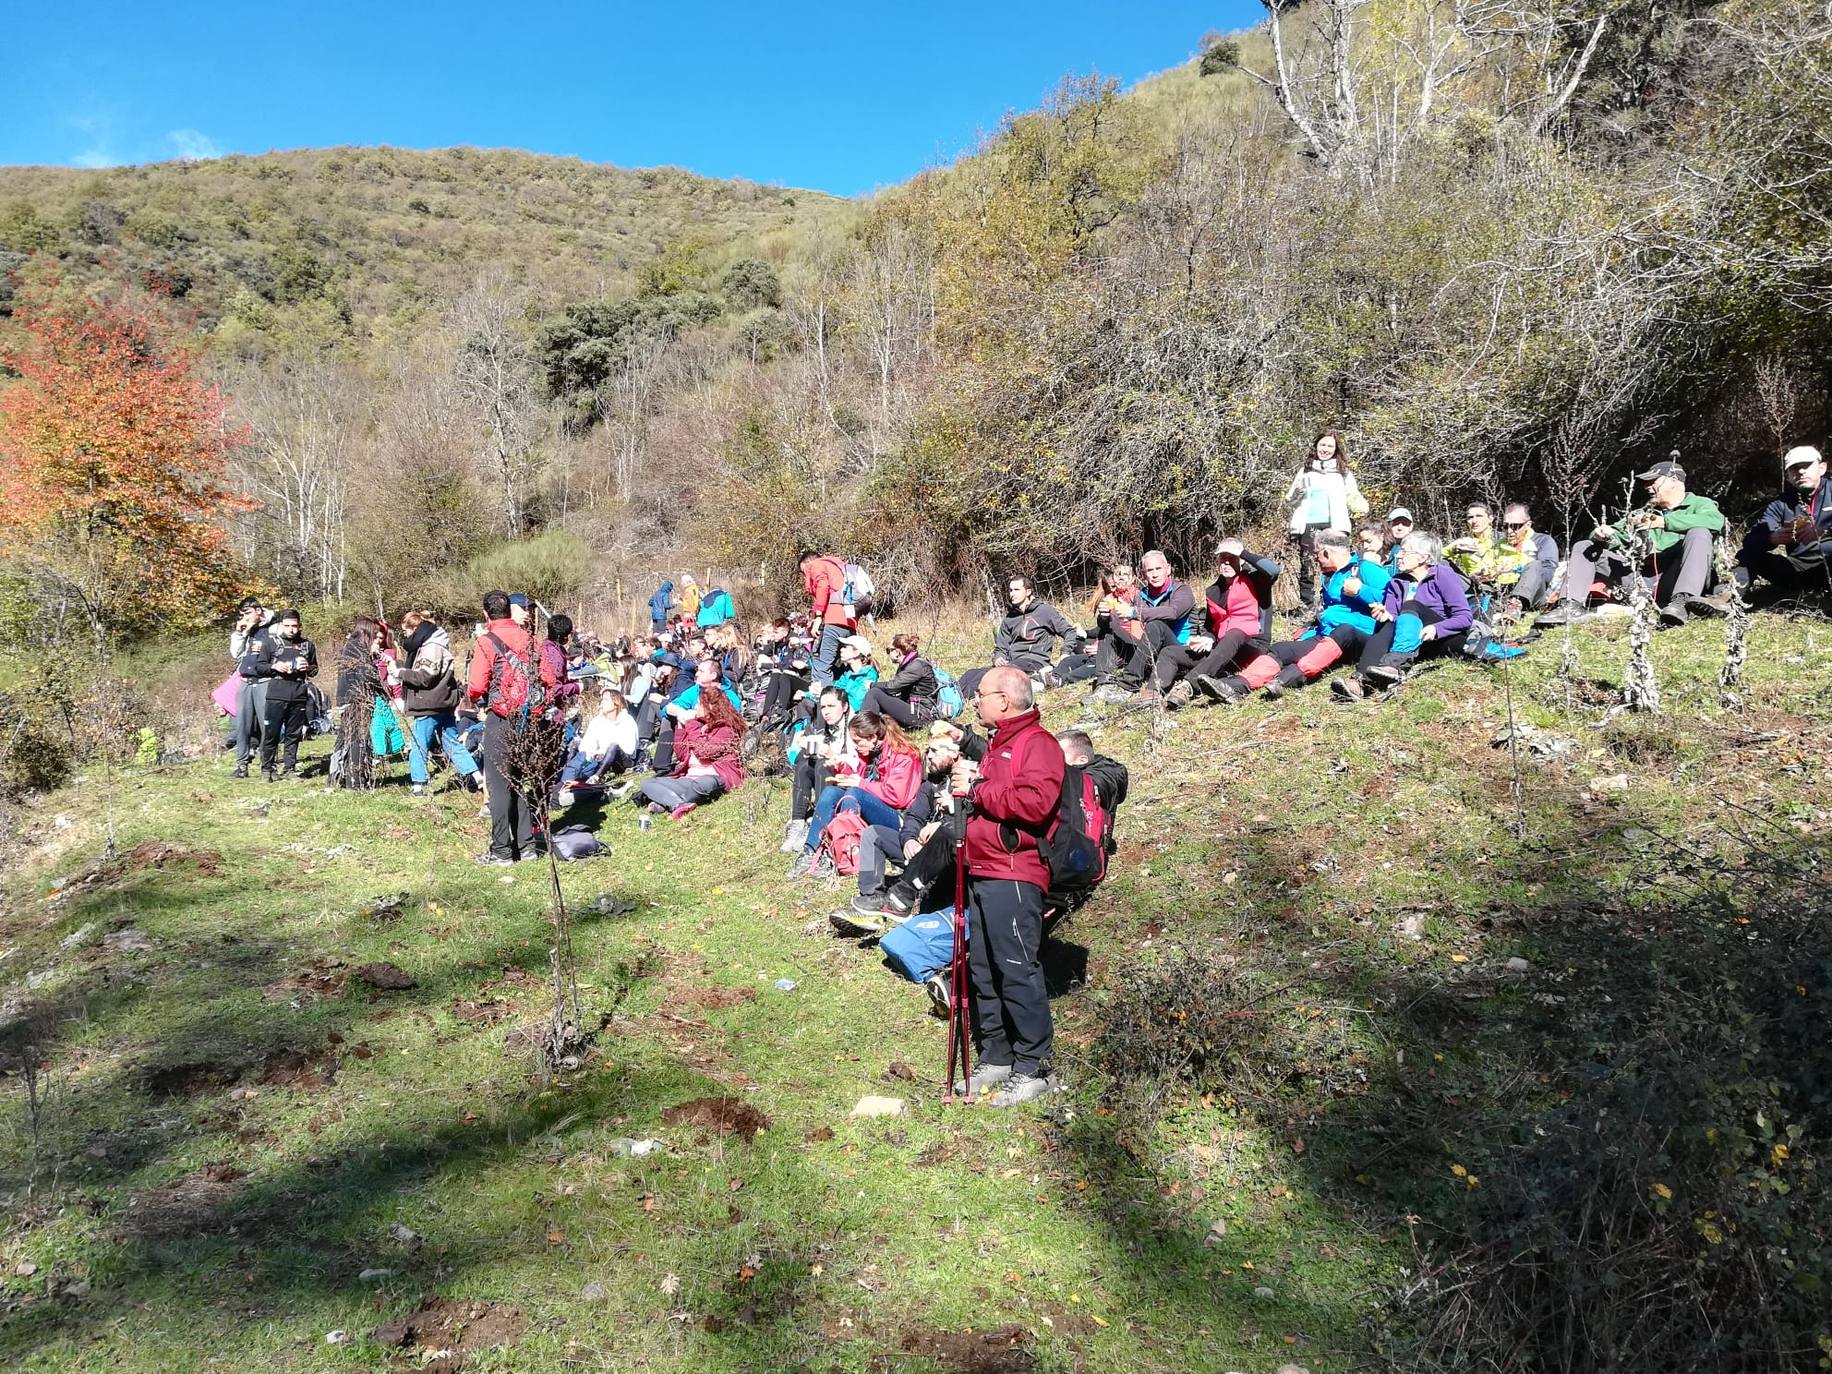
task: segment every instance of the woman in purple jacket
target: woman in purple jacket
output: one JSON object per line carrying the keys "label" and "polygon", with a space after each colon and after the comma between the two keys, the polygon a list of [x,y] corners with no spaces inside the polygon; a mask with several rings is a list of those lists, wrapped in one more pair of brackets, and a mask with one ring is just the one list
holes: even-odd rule
{"label": "woman in purple jacket", "polygon": [[1344,696],[1359,697],[1369,688],[1387,688],[1399,682],[1416,657],[1461,651],[1474,618],[1465,577],[1454,565],[1443,559],[1443,542],[1433,534],[1416,531],[1405,538],[1396,555],[1398,571],[1388,587],[1383,604],[1371,610],[1378,625],[1361,653],[1356,678],[1344,681],[1338,689]]}

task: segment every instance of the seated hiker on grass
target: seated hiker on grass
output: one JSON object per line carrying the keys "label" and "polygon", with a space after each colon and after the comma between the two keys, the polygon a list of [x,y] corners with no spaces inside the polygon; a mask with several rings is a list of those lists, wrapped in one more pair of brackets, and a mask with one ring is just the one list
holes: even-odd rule
{"label": "seated hiker on grass", "polygon": [[1094,701],[1114,705],[1132,700],[1156,701],[1169,686],[1179,670],[1187,671],[1194,661],[1185,648],[1195,629],[1195,597],[1188,585],[1175,577],[1165,553],[1152,549],[1140,559],[1140,572],[1144,582],[1130,611],[1140,636],[1111,682],[1095,690]]}
{"label": "seated hiker on grass", "polygon": [[1203,610],[1205,631],[1192,637],[1186,650],[1193,659],[1184,681],[1175,686],[1170,699],[1174,705],[1189,700],[1193,688],[1213,698],[1217,682],[1250,658],[1269,652],[1273,619],[1273,588],[1282,570],[1272,559],[1248,552],[1240,539],[1224,539],[1216,548],[1216,580],[1207,588]]}
{"label": "seated hiker on grass", "polygon": [[923,780],[922,753],[896,723],[879,714],[867,711],[853,716],[849,728],[856,759],[842,771],[836,771],[818,796],[802,849],[787,875],[790,881],[808,876],[830,876],[818,870],[823,832],[836,811],[842,808],[857,810],[867,825],[901,826],[901,812],[915,801]]}
{"label": "seated hiker on grass", "polygon": [[636,720],[621,692],[607,687],[601,692],[594,712],[563,767],[560,782],[560,803],[570,804],[573,787],[594,784],[606,776],[620,774],[634,766],[637,752]]}
{"label": "seated hiker on grass", "polygon": [[1491,508],[1485,502],[1471,502],[1466,509],[1467,533],[1446,546],[1447,559],[1473,585],[1484,592],[1494,592],[1504,578],[1511,583],[1519,574],[1522,557],[1518,549],[1504,541],[1496,526]]}
{"label": "seated hiker on grass", "polygon": [[1827,464],[1819,450],[1807,445],[1789,450],[1783,459],[1783,493],[1765,507],[1743,542],[1733,573],[1738,584],[1746,589],[1758,578],[1783,595],[1814,594],[1823,598],[1832,593],[1832,476],[1828,477]]}
{"label": "seated hiker on grass", "polygon": [[841,641],[838,653],[840,671],[832,682],[846,694],[851,709],[856,713],[863,710],[866,697],[872,687],[880,678],[875,659],[875,649],[864,635],[853,634]]}
{"label": "seated hiker on grass", "polygon": [[745,776],[742,754],[743,722],[737,710],[722,692],[708,689],[698,697],[690,715],[677,726],[674,742],[674,761],[671,773],[644,781],[637,794],[638,800],[647,804],[650,813],[667,813],[678,821],[697,807],[739,787]]}
{"label": "seated hiker on grass", "polygon": [[1399,556],[1400,573],[1389,584],[1382,604],[1373,611],[1379,626],[1353,647],[1357,650],[1357,673],[1332,685],[1339,695],[1359,699],[1371,688],[1384,689],[1398,684],[1417,657],[1460,652],[1474,619],[1463,573],[1443,558],[1443,546],[1434,534],[1415,532],[1404,541]]}
{"label": "seated hiker on grass", "polygon": [[756,662],[764,678],[764,693],[760,710],[760,724],[769,729],[781,728],[789,723],[797,699],[810,688],[810,671],[807,645],[795,642],[788,620],[779,620],[759,640]]}
{"label": "seated hiker on grass", "polygon": [[[1066,640],[1080,640],[1082,634],[1054,608],[1038,599],[1031,581],[1023,575],[1013,575],[1008,582],[1008,611],[995,630],[993,666],[1013,666],[1040,682],[1051,669],[1059,644]],[[971,700],[988,668],[974,668],[962,674],[959,681],[962,697]]]}
{"label": "seated hiker on grass", "polygon": [[1141,624],[1134,610],[1140,592],[1136,572],[1130,563],[1118,563],[1102,575],[1086,606],[1096,628],[1092,637],[1073,642],[1045,677],[1045,686],[1052,688],[1095,678],[1112,678],[1131,657],[1142,636]]}
{"label": "seated hiker on grass", "polygon": [[1656,463],[1635,479],[1645,484],[1647,504],[1612,524],[1599,526],[1590,538],[1572,546],[1560,603],[1538,619],[1540,625],[1561,625],[1582,619],[1595,583],[1625,593],[1631,579],[1639,578],[1652,589],[1663,629],[1685,624],[1691,613],[1718,614],[1724,607],[1705,596],[1713,572],[1715,535],[1725,529],[1726,520],[1713,500],[1687,491],[1684,467],[1670,459]]}
{"label": "seated hiker on grass", "polygon": [[1381,605],[1393,573],[1376,558],[1353,549],[1349,534],[1326,530],[1316,537],[1316,556],[1323,575],[1322,604],[1314,622],[1295,639],[1272,646],[1268,652],[1252,657],[1232,675],[1195,684],[1205,695],[1222,704],[1236,704],[1257,689],[1276,699],[1287,690],[1314,680],[1344,657],[1346,646],[1360,646],[1359,636],[1371,635],[1378,624],[1373,610]]}
{"label": "seated hiker on grass", "polygon": [[1396,507],[1390,511],[1385,523],[1385,549],[1384,560],[1391,571],[1397,571],[1397,555],[1403,540],[1415,529],[1415,522],[1410,510],[1404,507]]}
{"label": "seated hiker on grass", "polygon": [[1501,573],[1498,589],[1506,615],[1516,617],[1543,607],[1554,585],[1559,559],[1558,545],[1552,537],[1535,530],[1529,509],[1522,503],[1512,503],[1503,512],[1502,538],[1513,551],[1512,568]]}
{"label": "seated hiker on grass", "polygon": [[953,764],[959,756],[958,742],[945,735],[930,738],[924,753],[924,777],[913,802],[901,811],[899,826],[869,825],[861,837],[857,877],[858,893],[848,911],[832,913],[831,923],[844,932],[859,934],[879,933],[907,916],[907,910],[894,916],[884,913],[885,894],[892,868],[901,871],[922,849],[938,827],[946,825],[954,809],[949,783]]}
{"label": "seated hiker on grass", "polygon": [[745,685],[750,676],[755,660],[751,650],[745,642],[739,626],[733,622],[728,622],[708,631],[706,638],[708,654],[716,659],[723,683],[742,697]]}
{"label": "seated hiker on grass", "polygon": [[800,722],[790,736],[788,751],[792,777],[791,814],[780,848],[783,853],[799,854],[804,848],[815,801],[834,772],[856,772],[857,757],[850,730],[852,712],[847,697],[839,687],[830,684],[820,690],[816,710],[811,720]]}
{"label": "seated hiker on grass", "polygon": [[890,648],[894,667],[891,677],[871,684],[860,704],[860,709],[885,715],[907,730],[926,724],[940,716],[940,683],[933,665],[920,654],[921,639],[913,633],[899,633],[892,638]]}
{"label": "seated hiker on grass", "polygon": [[694,668],[693,675],[662,709],[654,755],[656,770],[665,772],[673,769],[675,737],[681,724],[691,718],[693,711],[704,695],[721,694],[737,713],[740,708],[740,701],[735,691],[723,683],[716,659],[700,659]]}

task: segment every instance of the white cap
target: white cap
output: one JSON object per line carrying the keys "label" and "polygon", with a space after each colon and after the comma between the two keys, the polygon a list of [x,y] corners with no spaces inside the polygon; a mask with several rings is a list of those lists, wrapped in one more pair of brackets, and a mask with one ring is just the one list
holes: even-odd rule
{"label": "white cap", "polygon": [[1783,456],[1782,463],[1784,471],[1800,465],[1815,465],[1822,461],[1822,454],[1816,447],[1802,445],[1791,449]]}
{"label": "white cap", "polygon": [[1390,523],[1397,520],[1404,520],[1410,523],[1414,523],[1414,517],[1408,508],[1398,507],[1390,511],[1386,521]]}

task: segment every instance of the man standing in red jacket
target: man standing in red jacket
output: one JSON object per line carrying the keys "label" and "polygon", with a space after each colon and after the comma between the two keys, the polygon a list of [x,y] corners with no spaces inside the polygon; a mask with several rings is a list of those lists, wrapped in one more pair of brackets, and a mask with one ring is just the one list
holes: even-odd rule
{"label": "man standing in red jacket", "polygon": [[811,550],[802,550],[798,562],[812,606],[811,618],[820,627],[811,662],[811,684],[816,689],[833,681],[835,657],[842,640],[856,632],[857,622],[855,607],[846,600],[847,579],[844,565],[838,558]]}
{"label": "man standing in red jacket", "polygon": [[996,1088],[990,1106],[1014,1106],[1055,1090],[1052,1021],[1040,958],[1043,902],[1050,878],[1040,844],[1057,817],[1065,775],[1065,753],[1053,734],[1040,724],[1028,675],[1020,669],[1001,665],[986,672],[974,700],[980,721],[992,731],[981,765],[963,760],[955,765],[952,790],[969,801],[965,854],[971,931],[968,954],[975,1009],[976,1064],[968,1081],[955,1089],[975,1098]]}
{"label": "man standing in red jacket", "polygon": [[467,684],[467,698],[484,705],[483,767],[492,823],[491,848],[476,859],[481,864],[503,865],[534,857],[531,807],[523,784],[537,788],[542,784],[519,777],[524,761],[517,761],[516,751],[523,734],[536,728],[540,702],[532,700],[531,664],[541,686],[542,700],[559,681],[548,656],[535,654],[531,640],[527,597],[492,590],[482,600],[487,623],[476,641]]}

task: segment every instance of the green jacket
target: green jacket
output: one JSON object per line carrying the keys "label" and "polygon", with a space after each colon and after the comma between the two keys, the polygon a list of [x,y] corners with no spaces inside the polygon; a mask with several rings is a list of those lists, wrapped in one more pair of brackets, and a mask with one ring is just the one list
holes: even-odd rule
{"label": "green jacket", "polygon": [[[1684,501],[1678,506],[1664,513],[1664,525],[1649,532],[1652,551],[1658,555],[1679,545],[1688,529],[1701,528],[1716,534],[1726,529],[1726,519],[1714,500],[1689,491]],[[1622,547],[1628,542],[1626,532],[1611,525],[1607,542],[1613,547]]]}

